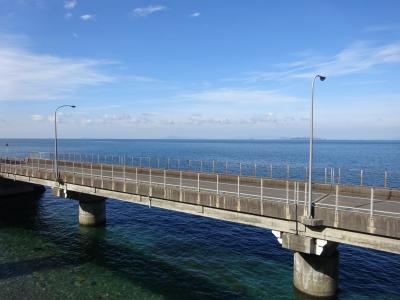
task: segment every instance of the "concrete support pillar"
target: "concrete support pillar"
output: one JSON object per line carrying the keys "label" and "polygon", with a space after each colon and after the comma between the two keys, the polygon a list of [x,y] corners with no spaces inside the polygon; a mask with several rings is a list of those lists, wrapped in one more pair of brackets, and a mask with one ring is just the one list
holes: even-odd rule
{"label": "concrete support pillar", "polygon": [[106,220],[105,204],[105,200],[90,201],[80,200],[79,203],[79,224],[83,226],[97,226],[104,225]]}
{"label": "concrete support pillar", "polygon": [[320,256],[312,254],[308,254],[299,252],[294,252],[293,277],[293,284],[298,290],[306,294],[317,297],[330,297],[335,295],[337,290],[338,284],[339,262],[339,254],[337,250],[330,256]]}

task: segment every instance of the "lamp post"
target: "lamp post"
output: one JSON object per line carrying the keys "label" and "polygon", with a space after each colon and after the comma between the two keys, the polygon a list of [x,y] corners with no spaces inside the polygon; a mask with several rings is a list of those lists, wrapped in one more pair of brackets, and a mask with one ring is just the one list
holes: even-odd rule
{"label": "lamp post", "polygon": [[77,106],[73,105],[62,105],[58,107],[57,107],[55,111],[54,112],[54,126],[55,140],[55,144],[54,163],[54,175],[55,181],[58,181],[59,177],[58,168],[58,147],[57,128],[57,111],[62,108],[65,107],[75,108]]}
{"label": "lamp post", "polygon": [[327,78],[325,76],[317,75],[313,78],[312,84],[311,99],[311,110],[310,131],[309,152],[309,163],[308,194],[308,206],[307,217],[309,218],[313,218],[312,211],[312,170],[313,148],[313,117],[314,95],[314,88],[316,79],[318,78],[322,81],[323,81]]}

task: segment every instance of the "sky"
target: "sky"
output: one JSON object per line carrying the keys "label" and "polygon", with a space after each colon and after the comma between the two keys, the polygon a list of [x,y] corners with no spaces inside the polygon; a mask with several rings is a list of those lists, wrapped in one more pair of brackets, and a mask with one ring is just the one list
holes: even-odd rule
{"label": "sky", "polygon": [[163,138],[266,139],[308,137],[310,128],[311,84],[316,73],[328,78],[315,84],[314,122],[316,137],[331,139],[400,139],[400,1],[337,0],[331,1],[198,0],[175,1],[97,0],[0,0],[0,138],[49,138],[53,137],[54,109],[63,104],[77,105],[75,109],[62,107],[58,112],[59,136],[63,138]]}

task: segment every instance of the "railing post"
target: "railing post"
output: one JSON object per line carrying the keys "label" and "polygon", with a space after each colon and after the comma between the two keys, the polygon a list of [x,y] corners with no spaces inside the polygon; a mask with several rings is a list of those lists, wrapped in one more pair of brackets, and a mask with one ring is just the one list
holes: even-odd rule
{"label": "railing post", "polygon": [[73,160],[73,182],[75,185],[75,160]]}
{"label": "railing post", "polygon": [[304,184],[304,215],[308,214],[307,213],[307,206],[308,192],[307,194],[308,190],[308,184],[306,181]]}
{"label": "railing post", "polygon": [[178,172],[180,169],[180,159],[177,160],[178,164]]}
{"label": "railing post", "polygon": [[83,162],[81,162],[81,184],[84,185],[84,175],[83,166]]}
{"label": "railing post", "polygon": [[374,200],[374,188],[371,188],[370,206],[370,217],[372,220],[373,216],[373,212]]}
{"label": "railing post", "polygon": [[239,166],[239,174],[241,177],[242,173],[242,164],[240,161]]}
{"label": "railing post", "polygon": [[387,177],[388,174],[386,170],[385,169],[384,176],[384,187],[387,188],[387,183],[388,175]]}
{"label": "railing post", "polygon": [[237,179],[237,195],[239,199],[240,197],[240,176],[238,176]]}
{"label": "railing post", "polygon": [[93,162],[91,162],[91,184],[92,188],[94,185],[93,170]]}
{"label": "railing post", "polygon": [[217,172],[216,177],[216,188],[217,186],[216,191],[218,197],[219,194],[219,175]]}
{"label": "railing post", "polygon": [[336,216],[338,212],[338,208],[339,194],[339,186],[340,185],[336,184],[335,197],[335,214]]}
{"label": "railing post", "polygon": [[257,177],[257,166],[255,162],[254,165],[254,176]]}
{"label": "railing post", "polygon": [[286,201],[288,205],[289,202],[289,181],[286,181]]}
{"label": "railing post", "polygon": [[200,173],[197,173],[197,191],[200,192]]}
{"label": "railing post", "polygon": [[225,174],[228,174],[228,163],[226,160],[225,165]]}
{"label": "railing post", "polygon": [[149,186],[149,196],[152,197],[152,170],[150,167],[149,172],[149,183],[150,181]]}
{"label": "railing post", "polygon": [[104,188],[104,184],[103,171],[103,165],[102,162],[100,166],[101,170],[100,174],[101,178],[101,188],[103,189]]}
{"label": "railing post", "polygon": [[212,173],[215,173],[215,162],[216,161],[212,160]]}
{"label": "railing post", "polygon": [[361,168],[360,173],[360,184],[362,187],[363,183],[363,171]]}
{"label": "railing post", "polygon": [[263,213],[263,178],[261,178],[260,181],[260,191],[261,207],[261,216]]}
{"label": "railing post", "polygon": [[338,178],[337,183],[340,184],[341,180],[341,168],[338,168]]}
{"label": "railing post", "polygon": [[287,165],[287,177],[289,180],[290,176],[290,167],[291,166]]}
{"label": "railing post", "polygon": [[123,189],[125,193],[126,191],[126,168],[125,159],[124,162],[123,171],[124,181],[124,185]]}
{"label": "railing post", "polygon": [[273,176],[273,167],[271,163],[270,165],[270,177],[272,180]]}
{"label": "railing post", "polygon": [[138,169],[139,168],[135,167],[135,175],[136,189],[136,193],[137,195],[139,190],[138,183]]}
{"label": "railing post", "polygon": [[114,190],[114,163],[112,163],[111,168],[111,176],[112,178],[111,177],[112,183],[112,190]]}
{"label": "railing post", "polygon": [[183,200],[182,197],[183,199],[182,194],[182,171],[180,171],[180,195],[179,199],[182,203]]}
{"label": "railing post", "polygon": [[200,172],[203,172],[203,162],[204,161],[200,160]]}
{"label": "railing post", "polygon": [[325,166],[324,171],[325,176],[324,174],[325,180],[324,181],[326,185],[327,181],[327,169]]}
{"label": "railing post", "polygon": [[157,169],[160,169],[160,160],[161,159],[157,158]]}

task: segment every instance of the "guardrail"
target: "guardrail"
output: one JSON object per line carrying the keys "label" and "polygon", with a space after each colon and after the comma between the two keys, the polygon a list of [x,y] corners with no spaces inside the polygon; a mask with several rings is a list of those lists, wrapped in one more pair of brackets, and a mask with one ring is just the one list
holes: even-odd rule
{"label": "guardrail", "polygon": [[[266,177],[276,179],[301,180],[307,180],[308,176],[308,167],[303,165],[293,164],[272,164],[260,163],[236,162],[212,160],[197,160],[173,158],[147,157],[143,156],[99,154],[77,153],[60,153],[58,159],[78,162],[99,163],[118,165],[127,165],[131,166],[183,171],[188,171],[204,173],[214,173],[244,176]],[[339,184],[348,184],[364,186],[372,186],[388,188],[400,188],[400,170],[384,170],[376,168],[353,168],[332,166],[324,167],[315,166],[313,169],[313,182]],[[55,154],[47,152],[23,152],[13,154],[13,157],[46,159],[53,160]]]}
{"label": "guardrail", "polygon": [[[158,168],[149,168],[126,164],[109,164],[61,159],[58,167],[61,174],[72,174],[72,183],[84,185],[84,176],[89,177],[92,187],[95,178],[99,178],[102,183],[105,178],[113,182],[132,183],[138,184],[143,183],[147,184],[149,188],[149,195],[151,195],[152,186],[173,186],[180,190],[184,189],[210,192],[219,195],[228,194],[235,195],[239,198],[243,197],[256,199],[260,201],[274,201],[299,204],[306,206],[308,197],[307,192],[307,182],[302,182],[295,180],[283,180],[284,187],[276,187],[265,184],[269,179],[264,177],[256,178],[253,184],[249,184],[245,176],[236,175],[235,182],[220,179],[226,174],[215,173],[215,180],[206,177],[208,173],[200,172],[191,172],[197,175],[195,179],[189,177],[187,172],[184,176],[184,171]],[[315,207],[322,207],[339,211],[352,211],[365,214],[369,214],[371,218],[375,216],[387,216],[400,218],[400,211],[382,210],[376,209],[376,204],[387,200],[375,197],[376,187],[370,187],[370,198],[340,194],[341,185],[330,181],[331,188],[330,197],[334,197],[334,203],[329,203],[316,201]],[[45,171],[45,179],[54,180],[54,161],[50,159],[41,159],[29,157],[2,157],[0,161],[0,172],[17,175],[28,175],[34,177],[36,171]],[[343,202],[350,202],[354,200],[361,201],[363,205],[351,206],[343,204]],[[326,193],[313,193],[313,198],[321,198]],[[81,182],[77,182],[76,176],[81,178]]]}

